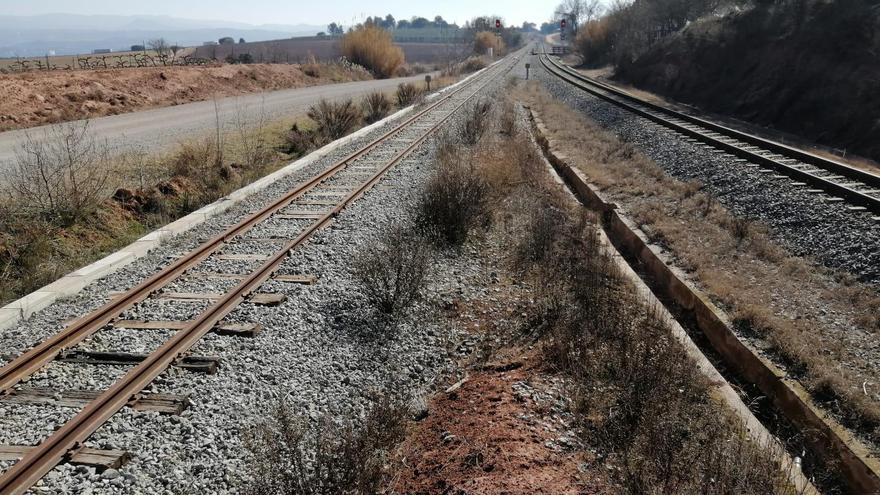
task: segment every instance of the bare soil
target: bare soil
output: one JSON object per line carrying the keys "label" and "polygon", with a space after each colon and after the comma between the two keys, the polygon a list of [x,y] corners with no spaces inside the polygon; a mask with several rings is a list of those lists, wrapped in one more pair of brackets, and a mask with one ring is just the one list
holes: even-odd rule
{"label": "bare soil", "polygon": [[54,123],[113,115],[210,99],[266,91],[304,87],[340,82],[367,80],[372,78],[365,70],[349,69],[341,65],[308,64],[304,66],[280,64],[254,64],[250,65],[223,65],[207,67],[174,67],[85,71],[30,72],[22,74],[0,75],[0,94],[5,95],[0,101],[0,131],[25,128]]}
{"label": "bare soil", "polygon": [[429,404],[430,415],[411,432],[401,449],[404,466],[394,490],[399,493],[422,494],[446,493],[453,494],[508,494],[512,495],[609,493],[607,487],[596,472],[581,472],[579,466],[592,454],[582,451],[574,451],[559,443],[559,430],[566,427],[553,412],[553,398],[561,392],[557,389],[559,379],[543,370],[537,352],[512,350],[507,357],[497,359],[472,375],[455,392],[438,394]]}

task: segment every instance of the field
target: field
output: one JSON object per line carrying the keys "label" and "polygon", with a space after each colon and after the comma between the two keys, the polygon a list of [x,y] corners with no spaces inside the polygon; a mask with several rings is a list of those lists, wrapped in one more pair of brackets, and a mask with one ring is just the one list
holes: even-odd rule
{"label": "field", "polygon": [[[338,59],[341,55],[338,38],[303,37],[284,40],[196,47],[193,55],[198,58],[214,58],[222,60],[231,55],[235,57],[245,53],[250,54],[256,62],[275,63],[304,63],[313,58],[320,61]],[[406,42],[397,44],[404,50],[407,63],[441,63],[453,60],[458,60],[470,53],[470,47],[460,44]]]}
{"label": "field", "polygon": [[[48,66],[55,70],[82,69],[84,64],[93,66],[105,58],[109,69],[115,67],[119,60],[123,60],[130,66],[135,66],[134,57],[144,55],[156,58],[157,52],[151,50],[141,51],[134,52],[128,51],[113,52],[108,54],[86,54],[39,57],[5,58],[0,58],[0,71],[19,72],[24,64],[29,69],[39,70],[44,69]],[[186,48],[178,52],[177,59],[193,54],[194,49]]]}

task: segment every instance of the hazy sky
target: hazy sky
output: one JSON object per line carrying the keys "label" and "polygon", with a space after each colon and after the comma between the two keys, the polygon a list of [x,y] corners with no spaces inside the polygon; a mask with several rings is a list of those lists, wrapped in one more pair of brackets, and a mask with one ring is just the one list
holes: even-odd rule
{"label": "hazy sky", "polygon": [[509,23],[521,25],[525,19],[539,24],[549,18],[559,0],[535,0],[521,1],[487,0],[418,1],[408,0],[309,0],[249,0],[232,2],[227,0],[157,0],[137,1],[115,0],[0,0],[0,13],[10,15],[29,15],[50,13],[101,14],[130,15],[137,14],[164,15],[197,19],[231,20],[255,24],[292,24],[303,23],[321,25],[334,21],[348,25],[367,16],[392,14],[399,19],[418,15],[431,18],[436,15],[442,15],[447,20],[461,23],[478,15],[499,15]]}

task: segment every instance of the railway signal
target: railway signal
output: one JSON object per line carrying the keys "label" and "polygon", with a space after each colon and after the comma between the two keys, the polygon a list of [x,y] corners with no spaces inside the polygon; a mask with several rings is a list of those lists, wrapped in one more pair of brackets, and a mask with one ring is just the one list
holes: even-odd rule
{"label": "railway signal", "polygon": [[526,80],[530,79],[529,78],[529,73],[531,64],[530,63],[526,63],[525,65],[526,73]]}
{"label": "railway signal", "polygon": [[564,41],[566,38],[566,33],[567,21],[564,17],[560,22],[561,35],[561,39]]}
{"label": "railway signal", "polygon": [[497,30],[500,30],[502,27],[502,23],[500,19],[496,19],[495,22],[495,26]]}

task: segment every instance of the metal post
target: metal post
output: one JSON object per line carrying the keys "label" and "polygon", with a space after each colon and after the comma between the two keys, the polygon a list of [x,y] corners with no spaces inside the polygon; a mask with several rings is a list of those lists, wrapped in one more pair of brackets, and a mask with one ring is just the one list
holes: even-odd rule
{"label": "metal post", "polygon": [[529,78],[530,67],[530,63],[526,63],[525,65],[526,73],[526,80],[530,79]]}
{"label": "metal post", "polygon": [[425,76],[425,80],[427,87],[427,91],[430,92],[431,90],[431,83],[432,79],[430,74],[429,74]]}

